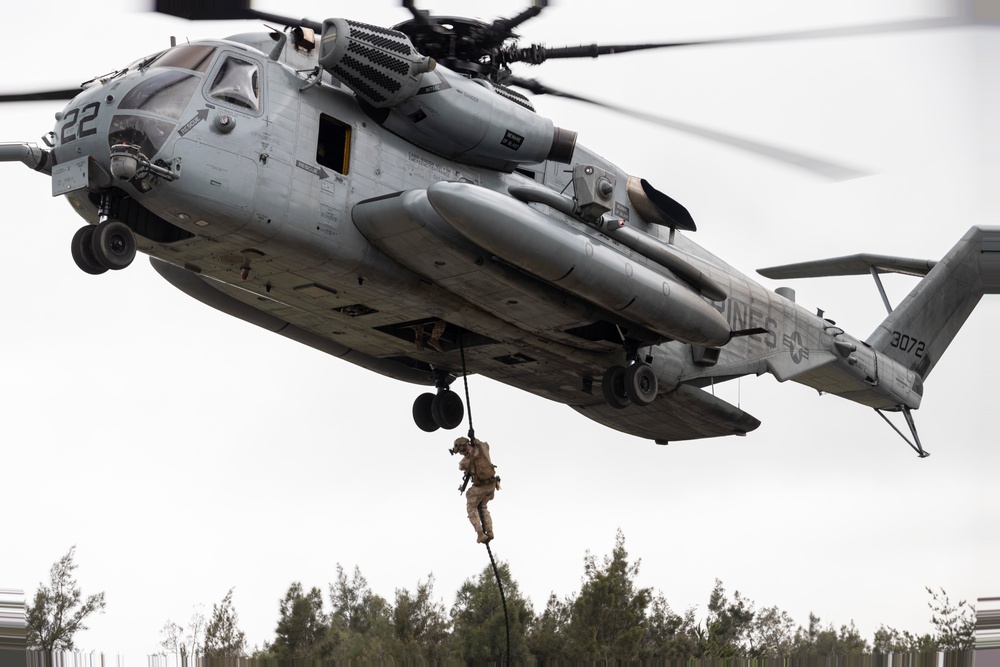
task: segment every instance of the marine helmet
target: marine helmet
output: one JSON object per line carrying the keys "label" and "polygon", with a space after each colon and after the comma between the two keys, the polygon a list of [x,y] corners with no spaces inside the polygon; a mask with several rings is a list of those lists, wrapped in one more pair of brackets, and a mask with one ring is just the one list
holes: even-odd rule
{"label": "marine helmet", "polygon": [[454,446],[457,447],[467,446],[471,444],[471,441],[466,437],[457,437],[454,442]]}

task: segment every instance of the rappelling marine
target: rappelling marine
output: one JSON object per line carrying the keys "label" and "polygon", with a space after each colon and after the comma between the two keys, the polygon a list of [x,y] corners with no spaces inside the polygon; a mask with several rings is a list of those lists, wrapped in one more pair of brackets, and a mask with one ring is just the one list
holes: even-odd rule
{"label": "rappelling marine", "polygon": [[487,506],[494,497],[495,491],[500,490],[500,479],[496,474],[496,468],[491,461],[489,444],[476,438],[459,437],[454,442],[454,447],[450,452],[464,455],[458,466],[465,474],[463,485],[458,489],[463,492],[470,480],[473,484],[466,492],[468,518],[477,532],[477,543],[487,543],[494,538],[492,519]]}

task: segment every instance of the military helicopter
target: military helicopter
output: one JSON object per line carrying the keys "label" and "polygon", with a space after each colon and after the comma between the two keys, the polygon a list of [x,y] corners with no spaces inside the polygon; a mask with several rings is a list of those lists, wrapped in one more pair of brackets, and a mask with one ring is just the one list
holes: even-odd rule
{"label": "military helicopter", "polygon": [[[513,30],[542,10],[542,4],[493,23],[459,17],[436,17],[408,5],[414,18],[389,29],[344,19],[299,21],[253,12],[245,2],[203,11],[185,3],[160,3],[157,9],[189,18],[258,18],[290,28],[176,45],[53,98],[70,100],[43,148],[27,143],[0,146],[0,159],[20,161],[52,177],[53,193],[63,195],[87,223],[72,239],[72,256],[86,274],[125,269],[141,250],[170,284],[219,310],[389,377],[434,388],[415,397],[412,419],[423,431],[458,428],[466,411],[453,381],[474,372],[565,404],[611,428],[660,442],[748,433],[760,421],[702,388],[741,375],[771,373],[906,418],[917,454],[924,455],[910,412],[919,407],[924,381],[982,294],[997,292],[997,228],[973,228],[940,263],[869,254],[773,269],[763,275],[779,278],[893,271],[925,277],[866,341],[851,336],[829,321],[795,304],[792,291],[769,292],[691,241],[696,225],[687,210],[665,193],[577,143],[575,134],[538,115],[516,87],[536,93],[560,93],[510,74],[511,64],[594,54],[587,46],[562,50],[517,46]],[[616,46],[596,49],[606,55],[626,49]]]}

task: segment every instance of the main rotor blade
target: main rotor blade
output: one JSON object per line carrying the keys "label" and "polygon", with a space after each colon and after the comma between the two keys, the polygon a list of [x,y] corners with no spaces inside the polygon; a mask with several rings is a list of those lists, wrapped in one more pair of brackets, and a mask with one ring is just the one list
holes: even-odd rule
{"label": "main rotor blade", "polygon": [[202,0],[154,0],[154,11],[191,20],[229,20],[252,19],[281,24],[287,26],[302,26],[318,32],[322,31],[322,24],[306,19],[295,19],[250,9],[250,0],[213,0],[209,2]]}
{"label": "main rotor blade", "polygon": [[638,119],[704,138],[803,169],[833,181],[840,181],[863,177],[871,174],[860,170],[831,162],[822,158],[778,147],[743,137],[663,117],[553,89],[535,80],[512,77],[505,80],[504,84],[523,88],[534,94],[548,94],[578,101],[604,108]]}
{"label": "main rotor blade", "polygon": [[595,44],[552,48],[536,45],[525,48],[512,48],[506,54],[506,63],[523,62],[537,65],[548,59],[592,57],[643,50],[724,44],[801,40],[868,35],[962,26],[970,24],[970,19],[962,16],[912,20],[874,24],[736,37],[646,44],[608,45]]}
{"label": "main rotor blade", "polygon": [[54,90],[15,94],[4,94],[0,93],[0,103],[9,102],[38,101],[64,100],[68,101],[80,94],[82,88],[78,87],[73,89]]}
{"label": "main rotor blade", "polygon": [[534,0],[531,6],[515,17],[504,19],[498,19],[494,22],[494,26],[502,30],[509,32],[526,21],[539,15],[548,4],[548,0]]}

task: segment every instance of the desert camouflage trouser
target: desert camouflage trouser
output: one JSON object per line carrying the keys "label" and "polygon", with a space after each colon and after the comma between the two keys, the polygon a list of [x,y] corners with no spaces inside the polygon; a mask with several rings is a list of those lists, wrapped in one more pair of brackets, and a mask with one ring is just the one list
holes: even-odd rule
{"label": "desert camouflage trouser", "polygon": [[[481,486],[472,486],[466,491],[468,517],[477,533],[484,532],[492,539],[493,535],[492,519],[487,508],[487,503],[495,497],[495,483],[489,483]],[[482,509],[482,521],[480,520],[479,509]]]}

